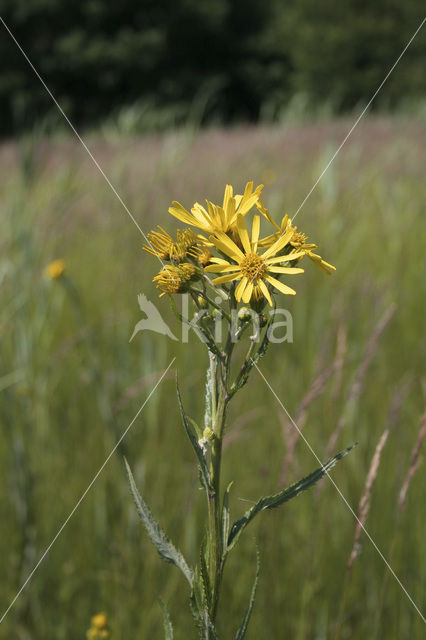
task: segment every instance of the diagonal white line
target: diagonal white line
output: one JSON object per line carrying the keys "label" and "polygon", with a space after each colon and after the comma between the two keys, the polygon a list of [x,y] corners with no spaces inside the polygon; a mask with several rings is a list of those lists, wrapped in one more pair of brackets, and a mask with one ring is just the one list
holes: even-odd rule
{"label": "diagonal white line", "polygon": [[[325,473],[339,494],[345,504],[370,541],[373,546],[408,599],[425,624],[426,624],[426,619],[403,584],[390,565],[386,558],[354,511],[346,498],[327,470],[325,470]],[[256,363],[253,363],[255,367],[289,419],[319,464],[323,467],[322,462],[302,432],[299,428],[274,390]]]}
{"label": "diagonal white line", "polygon": [[352,133],[359,123],[384,85],[417,35],[422,27],[426,20],[426,16],[420,24],[410,39],[397,59],[394,63],[377,89],[347,134],[318,178],[298,208],[292,218],[292,222],[309,198],[328,169]]}
{"label": "diagonal white line", "polygon": [[99,476],[138,417],[164,378],[176,358],[174,356],[171,361],[147,397],[142,405],[113,448],[77,502],[70,513],[61,526],[56,534],[47,547],[38,561],[3,614],[0,619],[0,624],[2,623],[13,606],[49,552],[84,499]]}
{"label": "diagonal white line", "polygon": [[[146,235],[129,209],[108,177],[86,144],[65,112],[28,56],[4,20],[2,16],[0,16],[0,20],[8,33],[31,68],[56,106],[67,123],[95,165],[118,200],[145,240],[151,248],[153,248]],[[159,256],[157,256],[163,266],[165,265]]]}

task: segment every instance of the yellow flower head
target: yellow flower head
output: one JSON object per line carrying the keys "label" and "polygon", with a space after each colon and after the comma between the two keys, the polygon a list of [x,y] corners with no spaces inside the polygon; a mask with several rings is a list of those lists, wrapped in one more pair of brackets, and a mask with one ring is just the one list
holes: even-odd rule
{"label": "yellow flower head", "polygon": [[205,267],[211,262],[212,254],[209,248],[205,246],[194,246],[188,251],[188,255],[192,257],[197,260],[201,267]]}
{"label": "yellow flower head", "polygon": [[307,256],[325,273],[329,275],[337,269],[334,266],[325,261],[320,255],[314,253],[313,250],[317,248],[317,245],[312,243],[308,243],[306,234],[297,231],[297,227],[294,227],[295,232],[290,243],[294,249],[290,252],[290,256],[296,252],[304,251]]}
{"label": "yellow flower head", "polygon": [[60,278],[64,274],[66,267],[65,261],[61,259],[58,259],[53,261],[45,268],[44,272],[47,277],[51,279],[56,279]]}
{"label": "yellow flower head", "polygon": [[176,242],[161,226],[158,226],[159,231],[153,231],[147,234],[149,245],[144,245],[143,249],[161,260],[169,260],[177,262],[182,262],[185,258],[189,249],[196,243],[197,239],[194,233],[190,229],[178,230]]}
{"label": "yellow flower head", "polygon": [[268,247],[276,243],[278,239],[290,229],[294,232],[288,244],[283,251],[290,256],[289,259],[296,259],[294,256],[295,253],[302,254],[296,260],[299,261],[306,255],[324,272],[329,276],[332,271],[336,271],[335,267],[327,262],[320,256],[312,252],[317,248],[316,244],[307,242],[307,236],[304,232],[297,231],[297,226],[293,227],[287,213],[282,219],[281,226],[278,226],[270,217],[269,212],[263,207],[262,203],[258,203],[258,208],[267,219],[270,220],[277,230],[277,231],[263,239],[259,242],[259,246]]}
{"label": "yellow flower head", "polygon": [[[294,274],[303,273],[304,269],[280,265],[287,260],[285,256],[278,255],[291,240],[294,230],[290,228],[260,255],[258,248],[260,225],[260,215],[254,215],[250,239],[243,217],[238,215],[237,222],[237,229],[242,249],[228,236],[221,231],[210,237],[211,242],[223,253],[231,259],[212,258],[210,266],[206,267],[206,271],[225,274],[214,279],[212,283],[217,284],[240,280],[235,289],[235,299],[247,303],[251,300],[259,300],[262,293],[272,307],[273,305],[268,285],[277,289],[285,294],[296,294],[294,290],[281,282],[271,274]],[[302,257],[305,253],[301,252],[293,255],[292,260]]]}
{"label": "yellow flower head", "polygon": [[254,182],[247,182],[244,193],[233,195],[233,187],[230,185],[226,185],[222,206],[217,205],[207,200],[206,199],[207,208],[196,202],[189,213],[179,202],[173,201],[172,205],[169,209],[169,213],[186,224],[197,227],[201,230],[210,234],[214,233],[218,231],[226,233],[235,227],[238,215],[245,216],[258,202],[263,185],[260,185],[253,190]]}
{"label": "yellow flower head", "polygon": [[156,282],[156,286],[161,292],[160,297],[166,294],[182,293],[188,289],[188,285],[191,280],[194,280],[197,273],[196,267],[192,264],[188,263],[182,263],[176,266],[174,265],[165,265],[157,275],[153,278],[153,282]]}
{"label": "yellow flower head", "polygon": [[98,629],[102,629],[106,628],[108,623],[107,619],[107,615],[104,613],[98,613],[91,618],[91,622],[92,626]]}

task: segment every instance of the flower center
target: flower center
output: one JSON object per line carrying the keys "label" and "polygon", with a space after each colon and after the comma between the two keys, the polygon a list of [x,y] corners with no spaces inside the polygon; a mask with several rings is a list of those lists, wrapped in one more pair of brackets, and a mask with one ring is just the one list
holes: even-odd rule
{"label": "flower center", "polygon": [[307,237],[305,233],[301,232],[295,232],[290,241],[291,245],[298,248],[298,247],[302,246],[306,243]]}
{"label": "flower center", "polygon": [[240,263],[240,269],[242,274],[250,281],[261,277],[266,267],[266,266],[263,260],[258,254],[254,253],[248,253]]}

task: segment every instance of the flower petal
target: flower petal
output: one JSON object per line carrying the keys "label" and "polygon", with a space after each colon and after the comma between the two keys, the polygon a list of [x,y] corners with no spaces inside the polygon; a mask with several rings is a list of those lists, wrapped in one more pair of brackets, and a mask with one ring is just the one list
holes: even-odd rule
{"label": "flower petal", "polygon": [[237,301],[240,301],[243,294],[248,281],[247,277],[243,276],[239,284],[237,286],[235,290],[235,297]]}
{"label": "flower petal", "polygon": [[210,240],[224,253],[232,258],[238,260],[242,260],[244,257],[244,255],[240,248],[223,232],[218,232],[214,235],[210,236]]}
{"label": "flower petal", "polygon": [[249,236],[246,227],[243,216],[238,214],[237,219],[237,227],[238,233],[245,251],[247,255],[252,252],[252,248],[250,242]]}
{"label": "flower petal", "polygon": [[300,268],[291,267],[271,266],[273,267],[268,267],[268,272],[287,274],[295,274],[304,273],[304,269]]}
{"label": "flower petal", "polygon": [[265,275],[264,278],[271,284],[280,291],[285,294],[291,295],[295,295],[296,291],[286,285],[285,285],[278,280],[269,275]]}
{"label": "flower petal", "polygon": [[250,300],[252,295],[253,289],[253,282],[249,282],[245,288],[242,296],[242,300],[246,305]]}
{"label": "flower petal", "polygon": [[212,280],[212,283],[216,285],[216,284],[220,284],[232,281],[238,279],[242,277],[242,276],[241,272],[236,274],[232,273],[222,276],[221,276]]}
{"label": "flower petal", "polygon": [[305,251],[301,251],[294,254],[289,254],[280,256],[276,256],[268,258],[265,262],[268,265],[273,264],[279,262],[290,262],[296,259],[303,257],[306,253]]}
{"label": "flower petal", "polygon": [[268,302],[272,308],[273,305],[269,290],[266,285],[262,279],[258,279],[258,284],[263,294],[268,301]]}
{"label": "flower petal", "polygon": [[251,241],[253,246],[253,251],[256,252],[257,250],[257,245],[259,237],[260,229],[260,217],[259,215],[255,215],[253,219],[252,228],[252,237]]}
{"label": "flower petal", "polygon": [[173,201],[172,204],[173,206],[169,207],[168,212],[175,217],[185,223],[195,226],[196,221],[192,215],[177,201]]}
{"label": "flower petal", "polygon": [[262,256],[263,259],[265,259],[281,250],[290,240],[294,233],[294,229],[291,227],[285,231],[278,239],[274,244],[270,246]]}
{"label": "flower petal", "polygon": [[205,271],[215,273],[221,273],[234,271],[239,271],[240,269],[239,265],[221,264],[212,264],[204,268]]}

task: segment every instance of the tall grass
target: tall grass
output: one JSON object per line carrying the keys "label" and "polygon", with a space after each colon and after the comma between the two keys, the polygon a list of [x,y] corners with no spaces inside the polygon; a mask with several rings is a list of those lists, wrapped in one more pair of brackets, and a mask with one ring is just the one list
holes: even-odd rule
{"label": "tall grass", "polygon": [[[38,137],[0,148],[1,243],[0,501],[1,615],[174,355],[189,414],[202,410],[194,390],[207,363],[194,335],[187,346],[150,333],[140,333],[128,344],[134,325],[141,318],[136,295],[141,292],[156,301],[151,282],[154,264],[140,251],[143,238],[78,143],[71,139],[51,141]],[[410,378],[410,385],[388,437],[371,492],[367,528],[386,557],[391,552],[392,566],[420,608],[426,600],[425,486],[422,467],[415,473],[398,516],[398,497],[407,473],[424,405],[424,302],[422,265],[425,241],[422,180],[426,135],[422,122],[402,119],[367,119],[352,136],[294,222],[315,238],[324,254],[339,269],[330,281],[310,268],[294,300],[284,300],[294,319],[294,344],[283,344],[264,359],[261,369],[322,460],[338,424],[338,448],[358,440],[359,446],[334,473],[334,479],[355,510],[362,496],[370,463],[397,390]],[[155,513],[168,514],[162,524],[190,560],[204,503],[196,487],[192,455],[181,429],[172,373],[166,377],[0,627],[0,638],[69,640],[83,637],[92,613],[108,611],[113,639],[155,638],[162,625],[158,594],[166,601],[177,630],[189,628],[179,574],[158,563],[134,511],[120,454],[125,453]],[[172,198],[188,204],[205,195],[219,199],[226,181],[242,187],[247,179],[268,183],[266,205],[293,214],[352,123],[338,121],[313,125],[186,133],[108,140],[91,137],[93,153],[144,230],[160,222]],[[262,543],[262,572],[249,638],[325,639],[334,637],[356,522],[327,480],[319,493],[300,497],[296,508],[268,514],[252,528]],[[283,473],[287,483],[318,466],[302,440],[290,440],[291,460],[287,455],[280,407],[260,377],[254,375],[230,415],[224,480],[235,479],[232,509],[239,514],[263,492],[277,490]],[[378,637],[423,639],[424,624],[391,576],[383,589],[386,571],[382,561],[362,533],[344,600],[340,638],[371,638],[378,619]],[[253,575],[238,558],[230,560],[235,582],[225,587],[221,637],[228,638],[242,616]],[[375,328],[391,304],[396,309],[378,338],[358,393],[350,395]],[[43,276],[44,265],[59,256],[67,261],[67,280],[47,281]],[[252,557],[254,542],[247,537],[240,553]],[[159,304],[166,318],[166,300]]]}

